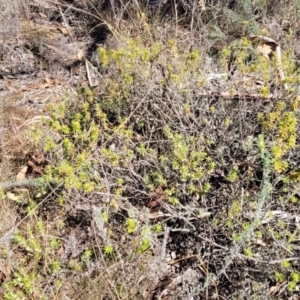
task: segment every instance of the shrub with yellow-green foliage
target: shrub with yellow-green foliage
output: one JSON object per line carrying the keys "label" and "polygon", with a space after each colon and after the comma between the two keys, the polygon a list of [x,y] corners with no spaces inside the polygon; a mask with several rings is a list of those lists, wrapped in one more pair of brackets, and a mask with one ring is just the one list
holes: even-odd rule
{"label": "shrub with yellow-green foliage", "polygon": [[[104,262],[124,260],[128,263],[134,263],[138,257],[141,262],[137,267],[142,269],[144,264],[154,269],[165,263],[147,261],[149,255],[157,243],[157,236],[162,234],[165,225],[159,220],[151,220],[147,206],[151,198],[150,193],[162,187],[164,200],[173,211],[182,210],[177,204],[188,204],[193,197],[204,197],[210,190],[209,176],[214,172],[216,164],[208,152],[207,147],[211,142],[208,138],[196,131],[191,137],[180,124],[187,126],[194,105],[192,94],[195,84],[199,86],[203,85],[203,78],[200,71],[201,56],[199,51],[179,48],[171,38],[167,43],[155,42],[149,44],[144,38],[126,38],[123,47],[117,50],[98,49],[104,81],[102,88],[83,88],[78,91],[76,98],[69,96],[60,104],[52,108],[51,120],[46,123],[47,131],[40,142],[52,163],[46,167],[45,180],[58,182],[59,188],[55,191],[56,197],[51,198],[65,213],[66,218],[78,218],[72,207],[83,207],[88,214],[92,212],[92,218],[83,213],[82,217],[89,224],[93,226],[96,238],[86,243],[81,252],[81,261],[74,259],[68,262],[59,258],[46,261],[40,248],[41,242],[37,241],[35,249],[36,260],[44,259],[45,265],[58,275],[62,270],[71,269],[74,273],[88,270],[91,264],[100,264],[99,256]],[[130,278],[117,275],[121,272],[118,268],[114,273],[114,285],[126,288],[130,286]],[[33,247],[35,240],[25,242],[23,236],[18,236],[18,243],[24,247]],[[157,283],[156,270],[151,276],[153,281]],[[148,286],[146,282],[142,289],[147,294]],[[121,237],[125,239],[123,244],[119,243]],[[9,285],[9,290],[18,286]],[[59,275],[57,280],[64,281]],[[193,214],[198,214],[197,208]],[[120,290],[119,295],[125,292]]]}
{"label": "shrub with yellow-green foliage", "polygon": [[[35,208],[32,208],[28,218],[26,228],[21,228],[16,234],[13,242],[14,246],[14,252],[22,253],[21,259],[15,259],[12,263],[11,279],[3,284],[3,295],[4,299],[16,300],[37,298],[40,299],[46,299],[50,296],[43,288],[43,281],[48,277],[48,284],[52,286],[52,294],[57,293],[62,285],[63,277],[61,272],[62,266],[57,254],[62,245],[62,241],[57,237],[58,233],[62,228],[63,224],[58,223],[54,224],[47,223],[37,216]],[[2,251],[1,256],[6,255]],[[69,272],[65,268],[64,272]]]}
{"label": "shrub with yellow-green foliage", "polygon": [[[224,49],[220,62],[224,64],[233,54],[236,73],[228,83],[227,90],[238,88],[238,92],[251,93],[255,91],[261,93],[261,98],[251,98],[247,101],[214,97],[204,91],[213,88],[202,72],[203,59],[200,51],[180,47],[180,41],[169,39],[164,43],[150,39],[145,32],[138,37],[124,38],[121,48],[108,50],[104,47],[98,48],[103,82],[101,87],[80,89],[76,99],[67,98],[62,104],[54,108],[52,118],[49,124],[52,131],[44,140],[44,149],[56,163],[47,167],[46,178],[60,182],[63,186],[59,204],[67,208],[84,205],[82,199],[89,199],[86,204],[93,213],[92,223],[100,238],[93,253],[83,252],[83,260],[87,267],[100,253],[105,261],[118,261],[121,257],[131,264],[138,256],[144,261],[157,242],[157,237],[170,220],[183,227],[201,228],[211,220],[211,231],[220,232],[231,240],[227,254],[213,258],[224,268],[242,268],[242,262],[235,260],[242,255],[245,259],[266,261],[269,254],[260,251],[258,245],[265,238],[278,240],[288,246],[292,244],[279,233],[284,229],[286,236],[294,234],[279,218],[275,226],[270,226],[269,221],[277,218],[271,210],[269,218],[264,217],[264,211],[273,201],[282,201],[282,207],[298,202],[294,184],[298,179],[298,173],[289,157],[298,148],[297,141],[298,116],[297,99],[292,101],[292,90],[286,91],[286,100],[282,99],[261,103],[269,94],[274,82],[278,85],[278,91],[282,92],[282,85],[272,77],[277,67],[276,63],[255,52],[249,40],[244,38],[233,43],[230,49]],[[270,266],[269,271],[284,274],[291,291],[297,286],[297,277],[292,266]],[[263,80],[264,85],[257,90],[252,79],[248,80],[249,74],[254,74]],[[152,215],[151,209],[154,201],[168,218]],[[115,286],[130,287],[129,281],[123,277],[115,277]],[[280,262],[282,252],[278,251],[276,256]],[[182,251],[189,253],[190,249],[182,247]],[[213,287],[213,281],[208,280],[208,286]],[[123,244],[118,243],[120,236],[124,240]],[[191,234],[190,239],[197,238]]]}
{"label": "shrub with yellow-green foliage", "polygon": [[281,173],[289,168],[289,164],[284,158],[290,151],[295,149],[296,145],[297,129],[298,120],[297,119],[297,112],[298,100],[294,99],[291,104],[281,101],[276,104],[273,111],[263,114],[258,114],[258,120],[262,125],[263,130],[268,134],[272,134],[272,139],[270,143],[273,159],[273,167],[276,172]]}
{"label": "shrub with yellow-green foliage", "polygon": [[[28,216],[20,224],[25,224],[15,236],[13,254],[23,259],[15,260],[11,276],[4,284],[4,294],[7,299],[78,297],[106,299],[153,299],[170,292],[170,297],[186,299],[205,293],[226,298],[240,297],[241,290],[248,299],[263,287],[269,292],[268,282],[286,283],[286,295],[292,295],[299,287],[297,246],[299,231],[295,216],[298,209],[300,172],[298,166],[298,102],[295,92],[299,79],[293,78],[294,66],[288,67],[289,52],[283,54],[283,65],[287,81],[281,82],[274,75],[278,67],[274,60],[268,60],[253,49],[252,43],[246,38],[236,39],[229,47],[223,48],[217,67],[226,69],[229,59],[235,72],[230,78],[221,78],[219,86],[207,74],[209,58],[200,44],[187,43],[186,37],[177,33],[177,25],[162,34],[142,13],[138,33],[123,28],[123,39],[119,33],[120,44],[117,49],[110,49],[103,45],[97,52],[100,62],[101,84],[96,87],[80,87],[74,95],[67,95],[60,104],[51,108],[51,120],[46,122],[43,129],[39,128],[35,136],[50,162],[45,171],[44,182],[57,182],[56,188],[51,185],[44,190],[48,193],[44,198],[36,194],[26,202],[17,201],[21,212]],[[227,290],[236,280],[236,273],[240,279],[238,289]],[[279,98],[269,96],[274,85]],[[162,286],[165,278],[170,279],[171,285]],[[263,86],[256,87],[257,78],[263,81]],[[289,89],[283,90],[283,83],[289,83]]]}

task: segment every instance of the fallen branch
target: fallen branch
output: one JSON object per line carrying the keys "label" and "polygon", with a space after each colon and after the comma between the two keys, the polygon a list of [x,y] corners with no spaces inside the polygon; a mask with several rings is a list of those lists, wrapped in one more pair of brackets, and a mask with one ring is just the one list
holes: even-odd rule
{"label": "fallen branch", "polygon": [[[45,183],[42,179],[43,178],[36,178],[34,179],[18,180],[14,180],[10,181],[0,182],[0,189],[6,190],[6,189],[22,187],[40,187],[46,184]],[[52,184],[56,185],[59,183],[55,181],[53,181],[48,183],[52,185]]]}
{"label": "fallen branch", "polygon": [[258,93],[253,94],[249,93],[240,93],[220,92],[211,92],[207,91],[209,92],[201,92],[197,94],[197,96],[206,97],[211,97],[229,99],[257,99],[272,100],[279,99],[284,96],[279,95],[275,95],[271,94],[267,95],[266,96]]}

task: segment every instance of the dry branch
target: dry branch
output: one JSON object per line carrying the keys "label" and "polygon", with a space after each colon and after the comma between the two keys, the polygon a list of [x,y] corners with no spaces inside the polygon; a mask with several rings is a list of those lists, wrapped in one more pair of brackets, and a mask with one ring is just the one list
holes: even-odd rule
{"label": "dry branch", "polygon": [[267,95],[263,95],[258,93],[251,94],[253,93],[240,93],[220,92],[211,92],[207,91],[209,92],[201,92],[197,94],[197,96],[204,97],[215,98],[234,99],[257,99],[272,100],[279,99],[282,97],[284,97],[284,95],[275,95],[271,94]]}

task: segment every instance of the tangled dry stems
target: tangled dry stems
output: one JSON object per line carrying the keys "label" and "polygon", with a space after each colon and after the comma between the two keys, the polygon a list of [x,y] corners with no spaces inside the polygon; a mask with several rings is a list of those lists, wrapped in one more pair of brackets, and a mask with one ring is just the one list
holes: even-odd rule
{"label": "tangled dry stems", "polygon": [[[184,29],[174,22],[162,24],[156,14],[153,20],[133,5],[121,13],[122,19],[112,30],[112,45],[102,44],[90,60],[96,67],[102,84],[91,87],[80,87],[75,95],[63,98],[59,105],[54,105],[49,112],[52,118],[41,126],[31,126],[31,134],[50,162],[45,171],[43,188],[4,191],[2,197],[9,205],[5,215],[18,215],[18,225],[8,223],[3,229],[4,233],[14,228],[14,239],[10,238],[2,249],[2,294],[6,299],[43,298],[59,299],[66,296],[72,299],[161,299],[167,295],[171,299],[248,298],[256,295],[258,299],[274,294],[289,297],[296,294],[299,287],[298,258],[298,190],[299,172],[297,168],[299,147],[297,139],[298,117],[297,96],[293,88],[299,84],[296,66],[287,62],[291,56],[287,50],[284,67],[291,89],[284,92],[282,84],[272,77],[276,69],[274,62],[263,60],[251,47],[250,41],[244,38],[221,49],[223,40],[217,45],[209,41],[203,44],[197,31],[201,18],[193,20],[194,31]],[[236,72],[231,80],[222,77],[219,81],[214,80],[214,68],[226,73],[225,65],[233,52],[235,56]],[[206,51],[213,48],[213,52],[222,50],[217,57],[208,55]],[[263,76],[263,86],[256,86],[255,81]],[[222,97],[223,91],[233,95],[229,100]],[[241,97],[255,93],[258,97]],[[210,33],[207,25],[202,32]],[[58,185],[49,184],[54,178]],[[223,13],[228,19],[235,16]],[[85,7],[78,6],[77,13]],[[255,74],[255,80],[247,77]],[[191,18],[186,21],[190,27]]]}

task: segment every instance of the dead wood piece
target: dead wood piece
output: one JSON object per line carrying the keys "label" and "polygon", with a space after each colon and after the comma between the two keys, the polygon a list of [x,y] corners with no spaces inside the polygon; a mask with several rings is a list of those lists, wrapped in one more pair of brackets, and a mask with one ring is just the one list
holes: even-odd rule
{"label": "dead wood piece", "polygon": [[[35,178],[35,179],[17,180],[10,181],[0,182],[0,188],[2,188],[4,190],[11,188],[26,187],[40,187],[45,184],[44,183],[41,179],[42,178]],[[49,184],[57,184],[57,182],[52,182]]]}

